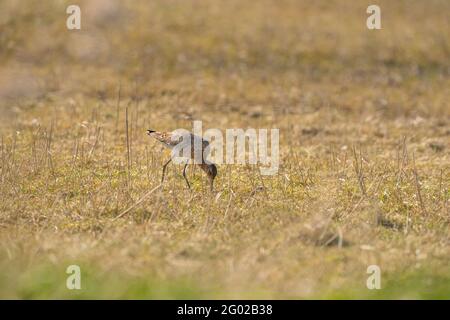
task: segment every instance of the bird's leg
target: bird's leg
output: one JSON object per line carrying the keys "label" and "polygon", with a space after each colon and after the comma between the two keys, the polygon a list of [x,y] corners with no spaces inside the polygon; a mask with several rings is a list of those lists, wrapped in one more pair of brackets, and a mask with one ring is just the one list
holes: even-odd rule
{"label": "bird's leg", "polygon": [[189,159],[184,166],[183,171],[183,176],[186,182],[189,189],[190,189],[190,184],[187,178],[186,173],[186,169],[189,163]]}
{"label": "bird's leg", "polygon": [[162,178],[161,183],[161,185],[164,181],[166,168],[168,164],[172,161],[172,158],[170,158],[163,166]]}

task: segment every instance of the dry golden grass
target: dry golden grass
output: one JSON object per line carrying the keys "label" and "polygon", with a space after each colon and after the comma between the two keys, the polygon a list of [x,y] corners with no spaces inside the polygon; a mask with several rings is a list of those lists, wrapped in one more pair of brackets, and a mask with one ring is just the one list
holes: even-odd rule
{"label": "dry golden grass", "polygon": [[[450,293],[449,167],[450,107],[449,1],[381,1],[383,30],[370,32],[365,26],[367,1],[176,1],[82,1],[82,31],[68,31],[65,27],[67,1],[2,1],[0,5],[0,298],[448,298]],[[202,120],[205,128],[280,128],[280,169],[278,175],[262,178],[254,166],[221,165],[216,183],[217,195],[210,195],[203,173],[189,170],[193,191],[186,190],[180,167],[170,166],[166,184],[121,218],[113,220],[159,183],[162,164],[170,154],[146,135],[145,129],[171,130],[182,127],[190,129],[192,120]],[[72,263],[82,267],[82,290],[76,292],[65,289],[66,267]],[[374,292],[366,289],[366,268],[375,263],[382,269],[382,290]],[[126,109],[128,113],[129,155],[127,151]]]}

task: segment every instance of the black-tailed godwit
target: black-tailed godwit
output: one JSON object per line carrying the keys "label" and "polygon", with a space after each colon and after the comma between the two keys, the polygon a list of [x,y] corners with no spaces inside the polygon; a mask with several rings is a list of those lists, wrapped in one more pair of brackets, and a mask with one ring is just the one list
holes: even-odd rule
{"label": "black-tailed godwit", "polygon": [[[170,132],[160,132],[148,129],[146,133],[150,136],[161,142],[166,148],[173,149],[176,145],[180,148],[189,148],[186,150],[190,150],[190,157],[181,157],[186,159],[186,162],[183,168],[183,176],[189,189],[190,189],[190,184],[186,175],[186,169],[191,160],[194,160],[194,165],[198,165],[207,175],[210,185],[210,190],[213,191],[213,186],[214,180],[217,174],[217,169],[216,165],[205,159],[208,154],[208,150],[209,142],[203,138],[186,131],[181,131],[177,130]],[[166,167],[172,160],[172,156],[163,166],[162,178],[161,183],[164,182]],[[197,150],[194,148],[200,148],[202,149]]]}

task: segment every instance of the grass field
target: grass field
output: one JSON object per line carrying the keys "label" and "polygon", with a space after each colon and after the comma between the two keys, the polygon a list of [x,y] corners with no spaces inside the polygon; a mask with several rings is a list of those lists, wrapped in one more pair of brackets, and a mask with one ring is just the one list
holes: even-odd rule
{"label": "grass field", "polygon": [[[382,10],[382,31],[366,29],[367,7],[372,1],[323,0],[319,1],[269,0],[247,1],[230,0],[216,1],[175,0],[147,1],[78,1],[82,11],[82,30],[66,30],[66,7],[70,1],[2,0],[0,10],[0,298],[287,298],[450,299],[450,102],[450,1],[377,0]],[[205,175],[197,169],[187,171],[194,189],[187,190],[179,166],[170,165],[165,185],[120,218],[114,219],[160,182],[162,165],[171,154],[144,133],[149,128],[158,130],[191,129],[193,120],[202,120],[204,128],[280,128],[280,168],[277,176],[259,176],[257,166],[220,165],[214,193],[209,192]],[[66,268],[73,264],[81,267],[81,290],[66,289]],[[381,270],[381,290],[367,290],[367,266],[378,265]]]}

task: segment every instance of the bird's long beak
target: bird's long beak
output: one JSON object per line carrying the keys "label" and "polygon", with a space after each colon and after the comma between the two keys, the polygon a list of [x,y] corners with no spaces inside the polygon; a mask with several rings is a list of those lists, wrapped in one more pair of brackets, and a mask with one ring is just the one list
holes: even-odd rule
{"label": "bird's long beak", "polygon": [[213,186],[214,180],[215,179],[210,177],[209,179],[210,181],[210,191],[213,192],[214,190]]}

